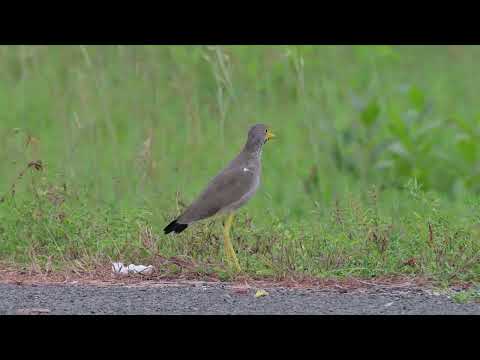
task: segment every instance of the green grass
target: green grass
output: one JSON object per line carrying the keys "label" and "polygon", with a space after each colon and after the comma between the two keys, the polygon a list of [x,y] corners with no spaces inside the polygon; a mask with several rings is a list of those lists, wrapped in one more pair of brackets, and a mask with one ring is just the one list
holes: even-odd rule
{"label": "green grass", "polygon": [[[416,275],[447,283],[458,280],[478,283],[480,276],[480,113],[477,103],[480,85],[476,80],[480,47],[464,46],[300,46],[228,46],[224,47],[150,46],[19,46],[0,48],[0,196],[7,194],[0,206],[0,260],[57,269],[73,264],[83,267],[114,260],[142,263],[174,258],[193,263],[197,272],[226,277],[221,236],[221,219],[205,221],[176,236],[165,236],[161,229],[200,192],[207,182],[242,148],[249,125],[259,122],[269,124],[277,138],[266,145],[263,154],[263,177],[260,191],[235,219],[233,242],[243,269],[252,276],[282,276],[296,274],[326,277]],[[28,168],[21,179],[16,178],[31,160],[42,160],[43,169]],[[161,271],[180,273],[186,269],[170,260]]]}
{"label": "green grass", "polygon": [[477,288],[477,290],[473,289],[469,289],[469,290],[462,291],[455,293],[452,297],[455,302],[463,304],[473,302],[480,303],[480,292]]}

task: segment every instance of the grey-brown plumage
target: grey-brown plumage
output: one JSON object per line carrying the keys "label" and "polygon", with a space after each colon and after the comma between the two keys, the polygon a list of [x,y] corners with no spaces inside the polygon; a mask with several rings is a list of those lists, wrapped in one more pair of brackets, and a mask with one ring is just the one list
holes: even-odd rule
{"label": "grey-brown plumage", "polygon": [[260,183],[261,169],[261,158],[262,146],[273,136],[264,124],[258,124],[253,126],[249,129],[247,141],[244,147],[237,157],[232,160],[217,176],[210,181],[206,188],[196,200],[176,219],[169,224],[163,231],[167,234],[171,232],[180,233],[191,223],[210,217],[217,214],[232,212],[246,203],[255,193]]}

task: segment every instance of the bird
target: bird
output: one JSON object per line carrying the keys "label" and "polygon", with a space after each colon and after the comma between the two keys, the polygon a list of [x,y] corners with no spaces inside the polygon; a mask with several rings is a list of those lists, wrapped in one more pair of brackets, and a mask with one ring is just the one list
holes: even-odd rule
{"label": "bird", "polygon": [[235,211],[244,205],[254,196],[260,185],[261,169],[261,158],[263,145],[276,136],[263,124],[255,124],[249,128],[245,145],[239,154],[217,175],[212,179],[196,199],[184,210],[182,214],[168,224],[164,229],[164,233],[168,234],[172,232],[177,234],[182,232],[191,224],[204,219],[219,215],[226,215],[223,230],[223,235],[225,254],[230,265],[240,272],[240,266],[230,239],[230,229],[233,222]]}

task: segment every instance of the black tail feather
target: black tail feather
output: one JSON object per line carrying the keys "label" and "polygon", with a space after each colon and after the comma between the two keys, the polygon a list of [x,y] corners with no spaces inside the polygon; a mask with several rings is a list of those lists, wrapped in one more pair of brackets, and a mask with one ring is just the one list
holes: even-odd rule
{"label": "black tail feather", "polygon": [[180,233],[185,230],[188,226],[188,224],[182,224],[177,222],[177,220],[174,220],[164,228],[164,233],[167,234],[173,231],[176,233]]}

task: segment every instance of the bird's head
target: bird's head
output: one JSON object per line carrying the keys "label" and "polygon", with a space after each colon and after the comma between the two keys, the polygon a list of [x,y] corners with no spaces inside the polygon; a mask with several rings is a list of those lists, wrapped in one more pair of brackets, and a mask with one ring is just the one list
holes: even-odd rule
{"label": "bird's head", "polygon": [[250,127],[248,134],[247,146],[253,149],[254,148],[260,147],[275,136],[268,128],[265,124],[257,124]]}
{"label": "bird's head", "polygon": [[274,133],[271,133],[267,126],[263,124],[257,124],[250,127],[248,132],[248,136],[246,144],[244,149],[249,153],[259,156],[261,152],[262,147],[266,142],[275,137]]}

